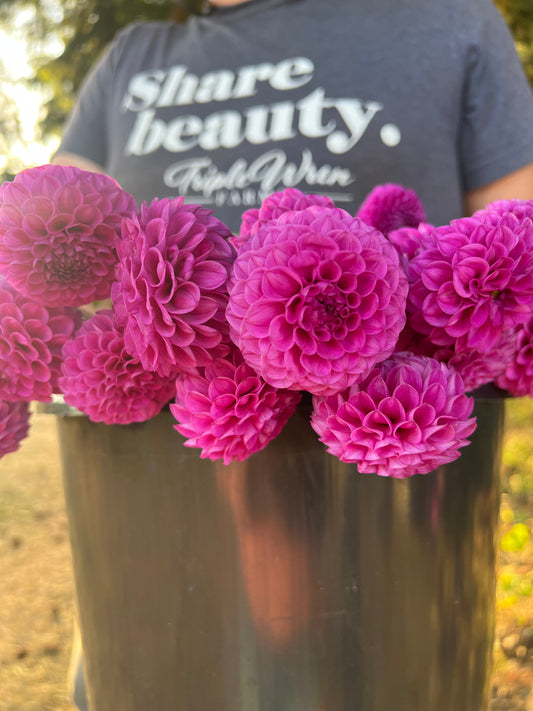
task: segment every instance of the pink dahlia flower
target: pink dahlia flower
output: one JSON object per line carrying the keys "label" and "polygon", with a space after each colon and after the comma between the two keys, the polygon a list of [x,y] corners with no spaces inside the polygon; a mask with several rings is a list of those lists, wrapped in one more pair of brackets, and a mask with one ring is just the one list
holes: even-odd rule
{"label": "pink dahlia flower", "polygon": [[460,374],[463,380],[465,391],[470,392],[482,386],[497,380],[511,361],[514,353],[514,337],[513,332],[506,332],[497,346],[487,353],[482,354],[474,350],[468,352],[450,353],[445,349],[438,349],[433,357],[446,364]]}
{"label": "pink dahlia flower", "polygon": [[483,216],[485,212],[493,213],[500,216],[510,213],[521,220],[525,218],[533,219],[533,200],[528,200],[512,199],[510,200],[498,200],[488,204],[484,209],[479,211],[474,214],[474,217]]}
{"label": "pink dahlia flower", "polygon": [[21,442],[27,435],[29,430],[30,410],[27,402],[0,402],[0,458],[9,453],[16,451],[19,447]]}
{"label": "pink dahlia flower", "polygon": [[66,340],[72,337],[81,320],[79,313],[71,307],[48,309],[14,290],[4,279],[0,279],[0,401],[49,401],[53,392],[57,392],[58,387],[57,380],[62,359],[61,350]]}
{"label": "pink dahlia flower", "polygon": [[61,308],[48,308],[49,319],[48,324],[52,331],[53,335],[48,344],[52,358],[49,366],[51,374],[50,385],[52,393],[60,393],[59,380],[61,376],[61,369],[63,361],[63,347],[66,342],[74,337],[82,324],[82,313],[73,307],[67,307]]}
{"label": "pink dahlia flower", "polygon": [[365,199],[357,212],[357,216],[368,224],[374,227],[386,235],[392,231],[404,227],[418,227],[419,223],[424,222],[426,218],[423,206],[418,196],[414,191],[395,184],[384,184],[374,188]]}
{"label": "pink dahlia flower", "polygon": [[111,289],[117,323],[125,328],[125,341],[127,349],[140,360],[145,369],[165,376],[207,365],[211,359],[227,352],[228,348],[221,347],[223,340],[228,341],[224,312],[227,304],[227,281],[236,252],[227,240],[231,233],[226,226],[201,207],[183,204],[183,197],[172,199],[156,199],[149,205],[143,204],[139,215],[124,221],[115,283]]}
{"label": "pink dahlia flower", "polygon": [[434,228],[432,225],[422,222],[416,227],[405,227],[394,230],[388,233],[387,237],[397,250],[399,254],[402,265],[406,265],[417,253],[422,247],[424,238],[429,235]]}
{"label": "pink dahlia flower", "polygon": [[505,333],[527,320],[533,301],[533,225],[529,219],[519,220],[511,214],[488,219],[464,218],[453,221],[451,225],[437,228],[424,240],[424,247],[409,264],[408,275],[410,286],[408,301],[408,322],[415,331],[427,336],[434,345],[452,347],[456,353],[473,349],[484,355],[497,347]]}
{"label": "pink dahlia flower", "polygon": [[495,381],[499,376],[503,374],[508,364],[512,361],[514,353],[516,336],[514,331],[506,331],[496,346],[484,354],[474,349],[456,352],[453,347],[437,346],[431,343],[428,338],[414,331],[407,325],[401,333],[395,351],[409,351],[415,354],[427,356],[446,364],[458,372],[463,381],[465,391],[470,392],[481,386]]}
{"label": "pink dahlia flower", "polygon": [[251,209],[243,213],[240,234],[230,239],[237,251],[249,237],[255,235],[264,224],[276,219],[285,212],[292,211],[301,211],[313,205],[327,207],[335,207],[333,202],[329,197],[312,194],[305,194],[295,188],[287,188],[282,191],[271,194],[263,201],[260,209]]}
{"label": "pink dahlia flower", "polygon": [[318,394],[330,394],[342,390],[361,377],[379,361],[391,354],[405,321],[406,277],[401,269],[396,251],[381,233],[340,209],[314,206],[300,212],[289,212],[265,226],[247,242],[236,259],[230,285],[230,298],[226,314],[234,341],[243,353],[245,359],[264,379],[275,387],[309,391]]}
{"label": "pink dahlia flower", "polygon": [[459,448],[469,444],[467,438],[476,428],[475,418],[470,417],[473,407],[473,399],[465,396],[461,377],[447,366],[432,359],[407,353],[397,353],[373,369],[364,381],[353,385],[342,393],[328,397],[314,396],[314,410],[311,424],[330,453],[345,462],[356,463],[360,472],[402,478],[417,474],[425,474],[459,457]]}
{"label": "pink dahlia flower", "polygon": [[13,181],[4,183],[0,188],[0,268],[11,285],[21,292],[47,306],[81,305],[109,297],[117,255],[115,249],[122,217],[136,211],[134,198],[121,189],[111,177],[74,168],[57,165],[46,165],[25,170],[18,174]]}
{"label": "pink dahlia flower", "polygon": [[287,390],[277,390],[265,382],[243,360],[239,352],[235,348],[232,354],[224,359],[217,359],[204,368],[199,368],[196,374],[185,374],[178,377],[176,384],[177,394],[175,404],[171,404],[170,409],[179,423],[176,428],[183,436],[188,437],[185,446],[202,448],[201,457],[214,460],[221,459],[227,464],[234,460],[241,461],[263,448],[278,435],[294,411],[301,397],[300,393]]}
{"label": "pink dahlia flower", "polygon": [[530,316],[527,322],[519,329],[515,335],[513,355],[504,373],[496,380],[496,384],[502,389],[507,391],[512,395],[516,397],[526,396],[533,397],[533,316]]}
{"label": "pink dahlia flower", "polygon": [[60,384],[66,402],[89,416],[92,421],[110,424],[126,424],[145,421],[155,416],[175,396],[175,386],[173,381],[145,371],[139,361],[126,351],[122,332],[114,324],[111,310],[101,310],[84,323],[73,340],[67,341],[63,349],[64,359]]}

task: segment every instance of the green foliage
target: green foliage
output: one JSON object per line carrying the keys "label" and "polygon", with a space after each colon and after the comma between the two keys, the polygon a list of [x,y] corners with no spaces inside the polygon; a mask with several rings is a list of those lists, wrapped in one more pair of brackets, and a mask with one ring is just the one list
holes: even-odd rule
{"label": "green foliage", "polygon": [[[165,19],[183,21],[191,11],[197,11],[200,0],[0,0],[0,28],[12,34],[16,27],[17,34],[27,39],[34,75],[27,79],[17,79],[18,83],[41,90],[44,97],[44,104],[38,129],[43,140],[59,134],[62,126],[73,105],[76,94],[83,79],[117,31],[129,23]],[[13,144],[24,145],[25,141],[18,116],[18,109],[14,101],[2,91],[7,80],[0,61],[0,156],[3,160],[0,170],[0,182],[9,179],[25,167],[10,149]]]}
{"label": "green foliage", "polygon": [[505,593],[519,595],[525,597],[530,597],[533,593],[533,584],[530,579],[526,576],[509,571],[505,571],[500,575],[499,580],[500,589]]}
{"label": "green foliage", "polygon": [[[180,10],[169,0],[87,0],[77,1],[61,0],[62,18],[54,30],[64,44],[63,52],[57,57],[40,64],[37,68],[34,82],[52,88],[52,96],[45,106],[45,116],[41,125],[44,134],[59,131],[72,106],[74,98],[83,79],[117,31],[129,23],[172,18],[178,20],[183,19],[187,14],[185,10]],[[38,21],[44,29],[42,16]]]}
{"label": "green foliage", "polygon": [[511,530],[506,533],[502,538],[500,544],[501,549],[506,552],[517,552],[523,550],[530,538],[530,532],[528,526],[522,523],[518,523],[513,526]]}
{"label": "green foliage", "polygon": [[532,0],[494,0],[496,4],[504,16],[514,36],[517,50],[527,75],[531,84],[533,85],[533,4]]}
{"label": "green foliage", "polygon": [[514,398],[506,400],[505,415],[506,431],[503,452],[503,472],[502,489],[505,494],[511,497],[515,505],[514,517],[515,521],[525,515],[533,498],[533,441],[530,434],[533,430],[533,399],[525,397],[523,398]]}

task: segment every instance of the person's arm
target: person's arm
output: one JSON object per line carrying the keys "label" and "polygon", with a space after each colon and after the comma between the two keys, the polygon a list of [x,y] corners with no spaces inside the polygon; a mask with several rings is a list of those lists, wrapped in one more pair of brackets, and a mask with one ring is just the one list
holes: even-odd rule
{"label": "person's arm", "polygon": [[74,153],[60,151],[53,156],[50,163],[67,166],[73,166],[87,171],[101,173],[106,173],[105,168],[89,159]]}
{"label": "person's arm", "polygon": [[476,211],[484,208],[487,204],[496,200],[511,199],[533,200],[533,162],[489,184],[466,193],[464,200],[464,211],[467,216],[471,215]]}
{"label": "person's arm", "polygon": [[[456,6],[462,8],[464,17],[457,17],[459,46],[464,53],[465,69],[463,92],[463,112],[458,134],[464,192],[464,214],[469,215],[493,201],[501,199],[533,199],[533,95],[519,60],[510,31],[494,3],[489,0],[458,0]],[[461,36],[461,27],[466,34]]]}
{"label": "person's arm", "polygon": [[83,81],[73,109],[64,127],[60,145],[50,162],[61,165],[69,165],[93,172],[107,173],[108,153],[108,120],[107,113],[114,90],[113,85],[115,73],[125,49],[129,45],[131,36],[137,25],[130,25],[119,32],[90,71]]}

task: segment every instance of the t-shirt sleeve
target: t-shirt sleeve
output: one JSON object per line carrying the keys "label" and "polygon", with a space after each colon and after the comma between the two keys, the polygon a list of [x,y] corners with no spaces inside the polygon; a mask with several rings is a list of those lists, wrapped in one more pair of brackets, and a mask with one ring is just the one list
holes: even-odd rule
{"label": "t-shirt sleeve", "polygon": [[518,58],[511,33],[492,0],[469,0],[471,10],[475,12],[473,23],[476,27],[476,36],[466,49],[466,68],[462,123],[459,137],[464,187],[465,191],[476,189],[499,179],[533,161],[533,95]]}
{"label": "t-shirt sleeve", "polygon": [[108,156],[108,114],[109,98],[112,91],[114,72],[125,45],[129,42],[130,35],[135,26],[131,26],[119,32],[87,75],[81,85],[74,107],[63,128],[62,137],[57,153],[66,152],[87,158],[106,168]]}

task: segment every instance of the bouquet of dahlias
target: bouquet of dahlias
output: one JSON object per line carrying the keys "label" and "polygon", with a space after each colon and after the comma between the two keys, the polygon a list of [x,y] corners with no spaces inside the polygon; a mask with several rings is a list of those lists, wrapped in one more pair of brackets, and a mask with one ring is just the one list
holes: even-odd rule
{"label": "bouquet of dahlias", "polygon": [[[437,227],[427,224],[423,207],[415,193],[397,185],[377,186],[353,217],[326,198],[289,189],[269,196],[259,208],[243,213],[240,235],[234,235],[209,210],[174,199],[156,199],[138,209],[133,198],[110,177],[70,167],[48,165],[26,170],[0,187],[0,455],[14,451],[28,431],[30,400],[49,401],[55,393],[97,423],[124,424],[148,420],[168,404],[187,446],[200,448],[200,457],[238,462],[264,448],[283,428],[306,390],[313,395],[312,426],[331,454],[358,467],[359,471],[400,478],[428,472],[456,458],[475,428],[471,390],[492,381],[516,395],[533,394],[533,202],[499,200],[473,216]],[[84,320],[79,307],[109,298],[113,305]]]}

